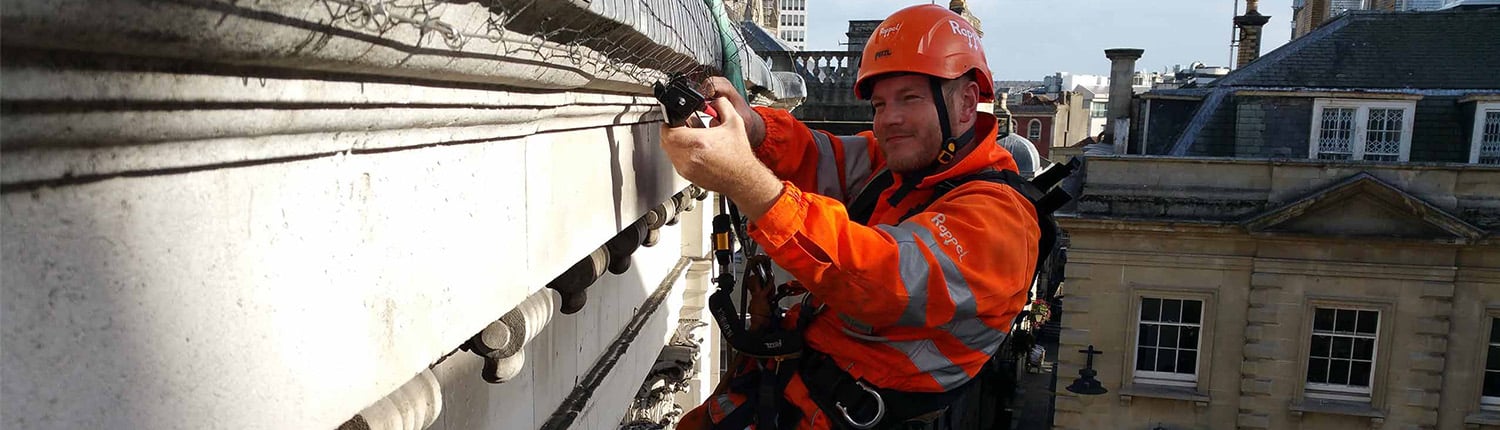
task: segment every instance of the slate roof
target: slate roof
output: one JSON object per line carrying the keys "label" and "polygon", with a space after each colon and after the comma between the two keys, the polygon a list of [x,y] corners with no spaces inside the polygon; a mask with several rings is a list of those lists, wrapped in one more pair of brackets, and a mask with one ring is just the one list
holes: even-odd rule
{"label": "slate roof", "polygon": [[1439,11],[1415,12],[1352,11],[1208,85],[1212,87],[1241,86],[1274,87],[1467,89],[1500,88],[1500,32],[1500,11]]}
{"label": "slate roof", "polygon": [[769,32],[752,21],[743,21],[741,24],[741,33],[745,40],[752,50],[758,53],[785,52],[797,51],[799,50]]}

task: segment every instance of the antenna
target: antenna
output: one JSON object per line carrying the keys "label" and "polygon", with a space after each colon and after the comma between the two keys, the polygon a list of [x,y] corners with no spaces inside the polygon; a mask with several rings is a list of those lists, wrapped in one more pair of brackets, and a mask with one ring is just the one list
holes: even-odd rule
{"label": "antenna", "polygon": [[[1229,47],[1229,58],[1227,63],[1231,68],[1235,66],[1236,52],[1239,43],[1238,36],[1238,24],[1231,26],[1231,33]],[[1234,5],[1232,10],[1231,19],[1232,19],[1239,14],[1239,0],[1233,0]]]}

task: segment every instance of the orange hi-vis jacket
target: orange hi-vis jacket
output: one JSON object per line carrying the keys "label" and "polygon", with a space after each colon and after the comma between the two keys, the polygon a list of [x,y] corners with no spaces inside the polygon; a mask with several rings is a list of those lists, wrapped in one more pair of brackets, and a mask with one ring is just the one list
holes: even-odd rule
{"label": "orange hi-vis jacket", "polygon": [[957,388],[971,379],[998,348],[1026,300],[1035,269],[1040,232],[1034,206],[1012,187],[983,180],[969,181],[943,195],[919,213],[900,221],[913,208],[929,202],[937,184],[985,170],[1018,170],[1010,154],[997,143],[996,117],[980,113],[971,153],[917,183],[893,208],[888,201],[908,179],[896,173],[894,185],[882,192],[867,227],[850,220],[845,208],[871,178],[884,168],[884,158],[871,131],[843,138],[810,129],[783,111],[757,107],[766,124],[767,137],[755,153],[786,185],[772,207],[749,227],[750,235],[776,263],[793,275],[826,307],[803,332],[808,346],[830,355],[840,368],[879,387],[901,391],[939,392]]}

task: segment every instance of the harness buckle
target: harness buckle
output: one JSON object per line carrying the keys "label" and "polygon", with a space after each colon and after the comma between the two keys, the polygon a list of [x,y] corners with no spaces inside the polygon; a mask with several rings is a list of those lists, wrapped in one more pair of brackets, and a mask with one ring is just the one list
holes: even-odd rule
{"label": "harness buckle", "polygon": [[876,403],[876,411],[875,415],[871,420],[864,422],[859,422],[850,416],[849,412],[845,406],[840,402],[835,401],[835,405],[841,414],[843,419],[855,428],[863,430],[872,428],[876,425],[883,419],[885,412],[885,407],[883,399],[879,393],[862,381],[856,381],[857,385],[875,399]]}

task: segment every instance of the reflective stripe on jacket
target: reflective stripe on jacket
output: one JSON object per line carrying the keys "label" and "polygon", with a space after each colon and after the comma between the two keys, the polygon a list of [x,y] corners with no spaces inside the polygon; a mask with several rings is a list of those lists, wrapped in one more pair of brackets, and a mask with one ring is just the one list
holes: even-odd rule
{"label": "reflective stripe on jacket", "polygon": [[1034,269],[1039,231],[1033,206],[1009,186],[983,181],[967,182],[902,222],[901,217],[930,198],[935,184],[989,168],[1016,171],[1011,154],[996,143],[995,117],[980,113],[975,132],[977,148],[958,162],[922,180],[892,208],[888,201],[906,179],[897,173],[895,184],[882,192],[868,226],[850,221],[845,206],[885,164],[872,132],[842,138],[810,129],[783,111],[757,107],[766,123],[767,137],[755,154],[787,184],[781,196],[750,228],[751,235],[779,265],[800,280],[829,309],[815,319],[805,333],[809,345],[832,356],[842,369],[881,387],[906,391],[935,392],[958,387],[975,375],[1003,341],[1012,320],[1024,304]]}

